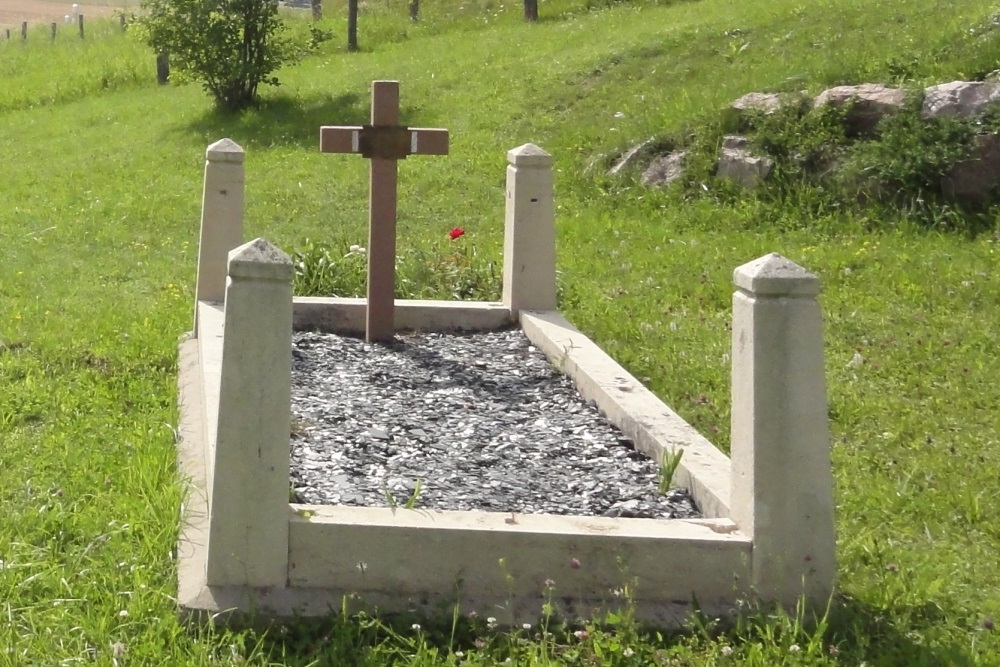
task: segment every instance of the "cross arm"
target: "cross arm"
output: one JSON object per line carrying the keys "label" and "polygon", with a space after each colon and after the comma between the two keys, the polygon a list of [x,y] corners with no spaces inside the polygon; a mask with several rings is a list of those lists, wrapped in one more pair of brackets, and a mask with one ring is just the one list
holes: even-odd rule
{"label": "cross arm", "polygon": [[321,126],[320,147],[322,152],[335,153],[359,153],[366,157],[402,159],[411,154],[436,155],[446,155],[449,149],[449,135],[447,129],[425,128],[415,128],[365,125],[367,126]]}
{"label": "cross arm", "polygon": [[322,126],[320,134],[320,146],[321,152],[330,153],[346,153],[359,152],[359,145],[360,133],[364,128],[361,126]]}

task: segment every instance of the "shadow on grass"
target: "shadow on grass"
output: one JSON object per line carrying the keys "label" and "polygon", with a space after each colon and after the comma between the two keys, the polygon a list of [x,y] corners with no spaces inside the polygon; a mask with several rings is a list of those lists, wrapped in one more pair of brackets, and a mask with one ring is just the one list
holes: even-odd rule
{"label": "shadow on grass", "polygon": [[950,612],[931,602],[901,607],[886,608],[874,606],[850,596],[842,596],[830,614],[826,637],[837,650],[836,664],[853,665],[864,663],[870,667],[925,666],[971,667],[979,663],[967,653],[967,645],[947,640],[920,642],[925,631],[934,628],[939,630],[952,624],[962,615],[958,612]]}
{"label": "shadow on grass", "polygon": [[[485,619],[447,613],[431,618],[421,614],[377,615],[332,613],[327,617],[272,624],[261,637],[260,653],[285,665],[385,665],[392,659],[420,654],[446,656],[458,651],[483,660],[483,664],[499,664],[515,653],[514,664],[565,664],[554,659],[528,660],[567,650],[592,659],[585,664],[607,664],[598,658],[612,646],[620,650],[624,644],[648,664],[675,664],[667,655],[684,656],[696,661],[714,654],[719,647],[733,646],[735,664],[751,654],[780,661],[784,655],[795,663],[879,667],[972,667],[980,663],[968,653],[966,645],[952,640],[925,636],[925,631],[947,627],[962,613],[943,609],[934,603],[888,608],[875,606],[850,597],[840,597],[823,625],[758,608],[741,619],[721,622],[695,615],[684,628],[658,631],[618,617],[608,621],[578,625],[552,621],[549,647],[543,650],[536,631],[493,629]],[[808,663],[788,656],[795,644],[809,653]],[[573,631],[581,627],[588,629],[583,637]]]}
{"label": "shadow on grass", "polygon": [[245,148],[266,148],[276,146],[298,146],[319,150],[319,128],[324,125],[360,125],[369,121],[368,98],[357,93],[352,92],[339,95],[307,98],[278,95],[264,98],[257,107],[241,112],[228,112],[212,107],[179,130],[196,135],[207,144],[228,136]]}
{"label": "shadow on grass", "polygon": [[639,3],[634,0],[589,0],[581,7],[574,7],[561,12],[551,14],[541,13],[537,22],[541,23],[558,22],[573,18],[581,13],[589,13],[613,9],[619,7],[630,5],[650,4],[661,7],[696,2],[701,0],[654,0],[650,3]]}
{"label": "shadow on grass", "polygon": [[[196,135],[207,145],[224,137],[231,138],[245,149],[281,146],[299,146],[312,150],[319,150],[320,127],[326,125],[364,125],[370,120],[368,91],[363,95],[354,91],[335,96],[307,97],[303,98],[284,95],[277,95],[262,99],[257,107],[241,112],[229,112],[212,107],[185,126],[180,127],[179,131]],[[401,125],[411,125],[418,114],[419,108],[401,107],[400,119]]]}

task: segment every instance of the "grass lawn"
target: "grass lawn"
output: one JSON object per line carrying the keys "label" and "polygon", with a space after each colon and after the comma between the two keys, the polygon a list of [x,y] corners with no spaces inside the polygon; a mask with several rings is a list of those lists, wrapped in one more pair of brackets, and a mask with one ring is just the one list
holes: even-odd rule
{"label": "grass lawn", "polygon": [[[706,132],[722,106],[750,90],[819,91],[829,85],[875,81],[911,86],[984,76],[1000,63],[1000,35],[988,0],[972,0],[945,7],[935,0],[609,2],[542,0],[538,25],[522,24],[517,3],[424,1],[422,22],[411,25],[402,0],[366,4],[360,23],[361,54],[342,53],[342,6],[327,4],[325,26],[337,35],[299,65],[285,69],[260,108],[238,117],[217,113],[197,84],[156,87],[153,55],[132,37],[88,23],[89,40],[0,42],[0,240],[0,665],[440,665],[547,664],[598,665],[1000,665],[1000,641],[992,623],[1000,616],[1000,524],[992,513],[1000,483],[998,357],[1000,346],[1000,228],[994,211],[979,215],[977,234],[933,224],[908,208],[831,206],[814,192],[792,188],[782,197],[644,189],[634,174],[612,181],[586,165],[648,137]],[[496,630],[480,618],[412,626],[355,616],[255,632],[181,626],[175,618],[175,548],[182,492],[174,466],[177,340],[191,325],[204,149],[226,136],[246,148],[247,239],[262,235],[291,251],[313,243],[341,247],[365,242],[367,179],[365,160],[318,153],[318,126],[366,122],[371,79],[400,79],[404,123],[451,129],[451,156],[408,159],[400,168],[400,250],[410,293],[425,289],[420,267],[452,250],[447,231],[460,225],[478,268],[501,257],[505,152],[530,140],[555,155],[561,307],[568,317],[721,448],[728,448],[731,270],[773,249],[817,273],[822,282],[837,507],[839,592],[830,615],[817,625],[758,609],[732,627],[697,618],[685,632],[666,636],[643,632],[626,617],[584,626]],[[485,279],[476,289],[496,296],[500,284]],[[362,289],[355,278],[344,294]]]}

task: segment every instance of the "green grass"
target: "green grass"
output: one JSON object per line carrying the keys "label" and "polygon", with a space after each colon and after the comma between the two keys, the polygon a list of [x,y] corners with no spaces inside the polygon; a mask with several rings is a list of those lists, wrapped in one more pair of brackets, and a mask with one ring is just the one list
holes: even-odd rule
{"label": "green grass", "polygon": [[[238,117],[216,113],[197,85],[156,87],[152,56],[132,37],[87,24],[95,39],[0,43],[0,130],[3,134],[0,299],[0,665],[48,665],[64,663],[199,665],[499,664],[728,665],[1000,665],[1000,642],[989,621],[1000,616],[1000,526],[991,512],[1000,477],[997,450],[1000,234],[996,223],[974,235],[927,228],[906,211],[827,208],[816,194],[793,188],[787,197],[688,197],[586,173],[587,163],[648,137],[704,132],[725,103],[751,90],[819,90],[831,84],[885,81],[915,86],[983,75],[1000,61],[1000,36],[989,27],[994,5],[974,0],[944,8],[935,0],[621,3],[542,2],[539,25],[523,25],[515,2],[423,3],[424,21],[410,25],[404,2],[367,4],[360,25],[361,54],[344,54],[341,6],[328,5],[325,26],[337,35],[301,64],[285,71],[260,108]],[[732,628],[697,618],[678,636],[641,635],[627,616],[584,627],[499,631],[480,619],[394,625],[357,615],[257,633],[183,627],[174,619],[174,553],[181,497],[174,464],[176,342],[190,325],[204,148],[225,135],[247,148],[247,236],[263,235],[292,251],[365,245],[367,170],[361,158],[318,154],[317,126],[365,122],[371,79],[400,78],[404,122],[451,129],[451,156],[411,158],[401,165],[400,250],[415,292],[449,295],[454,282],[436,280],[437,267],[470,267],[474,293],[495,294],[500,285],[480,268],[501,256],[505,151],[531,140],[556,158],[561,305],[569,318],[724,450],[728,448],[728,326],[732,268],[774,249],[820,275],[822,282],[837,505],[839,592],[833,612],[819,628],[758,609]],[[446,235],[455,226],[467,230],[454,244]],[[338,289],[357,292],[357,276]],[[849,365],[858,349],[866,363]]]}

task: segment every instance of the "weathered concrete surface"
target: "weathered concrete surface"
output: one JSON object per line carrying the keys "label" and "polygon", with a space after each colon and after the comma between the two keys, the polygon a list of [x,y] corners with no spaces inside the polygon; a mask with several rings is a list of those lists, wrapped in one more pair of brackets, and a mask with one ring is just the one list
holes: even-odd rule
{"label": "weathered concrete surface", "polygon": [[614,591],[637,579],[634,599],[652,603],[691,599],[692,594],[715,608],[741,591],[748,592],[750,541],[728,520],[687,520],[617,519],[511,514],[293,505],[297,512],[290,529],[290,586],[329,588],[358,593],[393,591],[405,599],[458,591],[458,597],[501,601],[512,598],[544,600],[547,579],[555,582],[556,598],[576,598],[585,605],[609,605],[615,601]]}
{"label": "weathered concrete surface", "polygon": [[823,351],[822,318],[818,303],[819,279],[774,252],[735,269],[734,277],[732,345],[732,468],[731,519],[753,539],[753,587],[757,596],[793,608],[802,595],[815,608],[823,608],[832,596],[836,572],[833,491]]}
{"label": "weathered concrete surface", "polygon": [[705,517],[720,518],[729,517],[730,471],[729,459],[595,344],[559,314],[554,312],[522,313],[521,325],[529,339],[572,378],[584,399],[595,401],[599,409],[635,443],[638,449],[657,461],[665,454],[679,447],[684,453],[674,477],[675,483],[688,489]]}
{"label": "weathered concrete surface", "polygon": [[[500,329],[513,323],[509,308],[498,302],[463,302],[432,300],[399,300],[395,301],[394,320],[398,331],[410,330],[443,331],[458,330],[486,331]],[[348,335],[364,335],[366,300],[358,298],[295,297],[293,304],[293,328],[298,331],[311,330]]]}
{"label": "weathered concrete surface", "polygon": [[556,310],[555,231],[552,168],[552,156],[537,146],[529,143],[508,151],[506,194],[502,301],[516,320],[520,310]]}
{"label": "weathered concrete surface", "polygon": [[[228,253],[243,242],[244,186],[244,150],[230,139],[223,139],[210,145],[206,150],[198,265],[195,295],[196,303],[200,301],[223,302],[225,294],[228,264]],[[198,331],[197,307],[195,317],[195,333]]]}
{"label": "weathered concrete surface", "polygon": [[256,239],[229,252],[229,278],[224,309],[224,329],[213,476],[207,480],[211,490],[208,583],[219,585],[280,586],[287,580],[288,528],[287,522],[290,452],[289,440],[291,407],[292,265],[289,256],[263,239]]}

